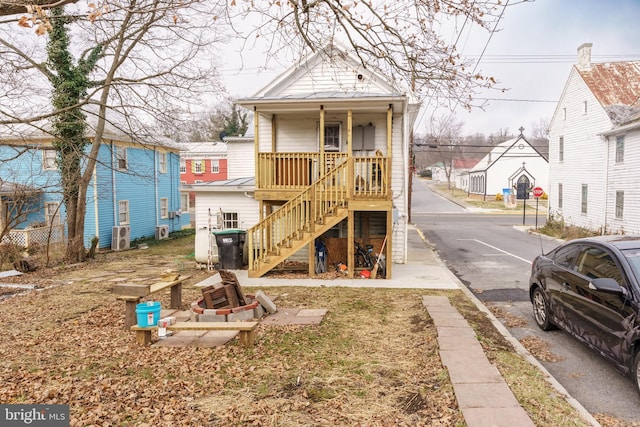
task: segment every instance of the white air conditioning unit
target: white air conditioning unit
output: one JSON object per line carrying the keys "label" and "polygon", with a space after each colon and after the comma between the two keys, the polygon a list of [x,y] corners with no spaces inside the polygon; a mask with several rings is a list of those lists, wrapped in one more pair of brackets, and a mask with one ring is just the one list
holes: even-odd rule
{"label": "white air conditioning unit", "polygon": [[128,249],[130,248],[130,226],[114,226],[112,229],[112,240],[111,249],[116,251]]}
{"label": "white air conditioning unit", "polygon": [[159,240],[168,238],[169,233],[169,229],[168,225],[157,225],[156,228],[155,234],[156,240]]}

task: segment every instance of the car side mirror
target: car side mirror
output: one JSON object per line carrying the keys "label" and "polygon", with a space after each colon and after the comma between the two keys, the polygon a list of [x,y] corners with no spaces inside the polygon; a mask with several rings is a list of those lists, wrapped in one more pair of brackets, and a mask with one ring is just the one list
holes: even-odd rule
{"label": "car side mirror", "polygon": [[618,283],[615,279],[611,278],[594,278],[589,283],[589,289],[601,292],[616,294],[626,295],[626,290],[621,286]]}

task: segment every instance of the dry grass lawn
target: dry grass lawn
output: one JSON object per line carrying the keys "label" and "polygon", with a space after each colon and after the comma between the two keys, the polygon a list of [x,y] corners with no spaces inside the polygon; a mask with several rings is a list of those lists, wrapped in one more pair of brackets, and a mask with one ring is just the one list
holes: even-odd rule
{"label": "dry grass lawn", "polygon": [[[193,247],[193,236],[163,242],[149,249],[103,254],[85,265],[43,270],[3,281],[39,284],[43,289],[14,296],[0,302],[0,355],[0,401],[4,403],[55,403],[71,405],[71,426],[465,426],[446,370],[441,366],[434,325],[421,303],[422,294],[447,295],[476,330],[488,356],[498,367],[537,426],[586,425],[558,393],[549,386],[538,371],[520,357],[462,292],[338,288],[264,288],[275,299],[279,308],[328,308],[328,314],[319,326],[258,326],[256,346],[247,350],[234,341],[220,348],[147,348],[136,345],[134,335],[123,328],[124,305],[111,294],[111,285],[121,278],[153,279],[149,274],[155,270],[159,276],[167,267],[191,275],[190,285],[211,274],[197,269],[189,257]],[[198,297],[199,290],[187,285],[182,293],[185,308]],[[169,292],[156,298],[168,307]]]}

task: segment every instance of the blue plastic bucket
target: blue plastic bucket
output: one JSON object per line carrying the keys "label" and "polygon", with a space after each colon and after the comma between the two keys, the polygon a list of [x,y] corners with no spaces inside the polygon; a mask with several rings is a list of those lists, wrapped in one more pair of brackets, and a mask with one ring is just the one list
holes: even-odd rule
{"label": "blue plastic bucket", "polygon": [[160,318],[161,305],[160,302],[149,301],[142,303],[136,305],[137,322],[140,327],[156,326]]}

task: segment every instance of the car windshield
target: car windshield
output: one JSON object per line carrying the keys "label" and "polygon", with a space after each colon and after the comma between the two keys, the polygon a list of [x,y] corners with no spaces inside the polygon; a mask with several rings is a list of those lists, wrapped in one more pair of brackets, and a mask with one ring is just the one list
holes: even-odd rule
{"label": "car windshield", "polygon": [[640,280],[640,248],[632,249],[624,250],[623,253],[632,269],[635,276],[637,280]]}

